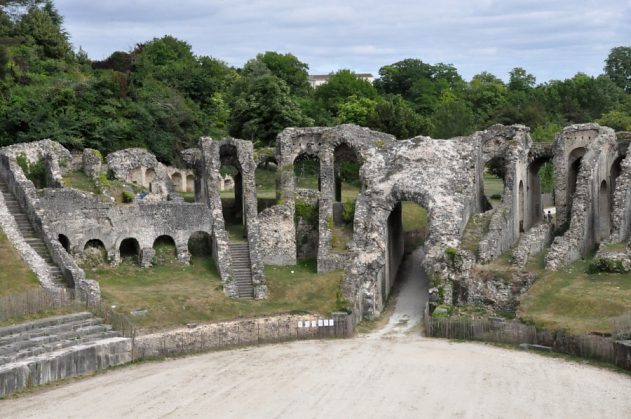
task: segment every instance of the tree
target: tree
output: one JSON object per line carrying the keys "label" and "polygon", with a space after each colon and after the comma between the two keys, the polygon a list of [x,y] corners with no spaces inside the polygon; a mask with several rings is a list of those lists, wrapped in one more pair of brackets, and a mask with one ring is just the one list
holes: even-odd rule
{"label": "tree", "polygon": [[244,77],[235,86],[235,90],[240,93],[233,97],[232,110],[230,118],[230,132],[233,136],[254,141],[261,140],[264,146],[272,143],[278,133],[288,126],[303,126],[310,125],[312,121],[303,115],[298,105],[290,95],[290,89],[284,81],[271,74],[267,74],[259,77]]}
{"label": "tree", "polygon": [[524,69],[520,67],[515,67],[509,74],[509,80],[508,89],[516,91],[527,91],[535,87],[536,80],[535,76],[529,73]]}
{"label": "tree", "polygon": [[300,61],[292,54],[281,54],[276,52],[268,51],[263,54],[258,54],[256,60],[264,64],[270,71],[274,75],[285,82],[289,87],[292,95],[304,95],[309,91],[310,87],[308,79],[308,65]]}
{"label": "tree", "polygon": [[67,57],[71,51],[67,33],[62,27],[62,19],[52,4],[47,1],[43,9],[35,7],[30,8],[27,13],[21,17],[15,28],[15,34],[25,38],[27,42],[38,46],[42,51],[43,57],[47,58],[60,59]]}
{"label": "tree", "polygon": [[391,134],[400,139],[405,139],[420,135],[428,135],[432,130],[432,126],[429,118],[418,114],[413,110],[409,103],[399,95],[389,95],[384,99],[379,101],[376,106],[369,124],[370,128]]}
{"label": "tree", "polygon": [[352,96],[374,99],[378,97],[377,91],[370,82],[358,78],[354,73],[349,70],[340,70],[331,76],[325,84],[321,85],[315,90],[314,97],[321,107],[333,117],[336,116],[342,103]]}
{"label": "tree", "polygon": [[441,101],[436,111],[432,117],[432,137],[437,138],[449,138],[462,135],[467,135],[473,132],[475,128],[475,117],[473,112],[464,101],[458,99],[446,94]]}
{"label": "tree", "polygon": [[358,97],[353,95],[340,105],[339,111],[337,117],[338,123],[351,123],[363,126],[368,126],[377,106],[377,101],[375,100],[363,97]]}
{"label": "tree", "polygon": [[631,93],[631,47],[615,47],[610,52],[605,62],[604,70],[606,75],[619,87],[627,93]]}
{"label": "tree", "polygon": [[496,109],[506,103],[507,95],[507,90],[503,81],[492,74],[488,72],[482,72],[473,77],[465,94],[465,98],[469,108],[475,111],[477,126],[481,128],[489,124]]}

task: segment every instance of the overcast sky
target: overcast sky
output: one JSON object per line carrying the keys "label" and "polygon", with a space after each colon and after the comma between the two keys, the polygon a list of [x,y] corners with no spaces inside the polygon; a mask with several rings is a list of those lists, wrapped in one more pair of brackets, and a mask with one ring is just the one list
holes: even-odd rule
{"label": "overcast sky", "polygon": [[631,0],[336,0],[256,0],[110,0],[104,1],[56,0],[55,4],[65,18],[65,24],[75,48],[82,47],[92,59],[103,59],[116,50],[130,50],[136,43],[169,34],[189,43],[196,54],[213,56],[237,67],[263,51],[290,52],[309,65],[311,74],[328,73],[342,68],[377,74],[380,67],[405,58],[417,58],[429,63],[453,63],[466,80],[485,69],[504,79],[512,68],[521,66],[536,76],[538,82],[571,77],[579,71],[594,75],[601,74],[604,60],[612,46],[631,46]]}

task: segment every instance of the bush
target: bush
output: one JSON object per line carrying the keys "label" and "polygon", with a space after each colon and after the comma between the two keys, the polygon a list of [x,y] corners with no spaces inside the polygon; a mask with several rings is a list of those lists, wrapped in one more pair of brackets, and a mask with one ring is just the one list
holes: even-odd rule
{"label": "bush", "polygon": [[347,201],[343,203],[343,208],[342,217],[343,221],[347,224],[349,224],[353,223],[354,219],[356,201]]}
{"label": "bush", "polygon": [[490,199],[495,200],[500,200],[502,199],[502,195],[497,193],[496,194],[492,194],[490,197]]}
{"label": "bush", "polygon": [[623,262],[619,260],[600,258],[594,258],[589,264],[587,270],[588,274],[594,274],[603,272],[606,273],[623,273],[627,272],[624,267]]}
{"label": "bush", "polygon": [[35,163],[30,163],[27,158],[24,154],[20,154],[16,156],[16,162],[20,167],[27,178],[34,184],[36,188],[40,189],[47,186],[46,177],[46,166],[44,160],[41,159]]}
{"label": "bush", "polygon": [[307,223],[317,228],[318,223],[319,213],[318,209],[318,205],[313,205],[305,201],[300,199],[295,199],[295,217],[297,222],[301,218]]}
{"label": "bush", "polygon": [[123,191],[122,194],[122,202],[125,203],[132,203],[134,198],[134,196],[131,192],[127,191]]}

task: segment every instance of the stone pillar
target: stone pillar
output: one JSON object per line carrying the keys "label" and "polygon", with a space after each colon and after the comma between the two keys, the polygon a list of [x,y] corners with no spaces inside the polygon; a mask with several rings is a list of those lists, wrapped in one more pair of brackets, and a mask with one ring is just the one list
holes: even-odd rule
{"label": "stone pillar", "polygon": [[327,272],[335,269],[335,265],[334,261],[330,261],[331,257],[331,251],[332,233],[331,228],[333,224],[333,203],[335,199],[335,184],[334,161],[333,148],[329,145],[323,145],[320,150],[319,156],[320,160],[320,183],[319,206],[319,238],[317,268],[318,272]]}
{"label": "stone pillar", "polygon": [[148,268],[146,267],[150,267],[153,265],[153,261],[155,254],[155,250],[150,247],[146,247],[148,248],[143,248],[141,249],[140,260],[139,262],[141,267]]}

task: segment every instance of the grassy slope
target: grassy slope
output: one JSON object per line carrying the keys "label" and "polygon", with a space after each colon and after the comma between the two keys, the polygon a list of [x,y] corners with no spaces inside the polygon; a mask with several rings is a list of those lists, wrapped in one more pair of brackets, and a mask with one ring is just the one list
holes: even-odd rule
{"label": "grassy slope", "polygon": [[39,287],[39,283],[37,277],[24,262],[19,255],[2,230],[0,230],[0,296],[24,292]]}
{"label": "grassy slope", "polygon": [[502,179],[496,176],[486,173],[483,174],[484,191],[492,206],[494,207],[502,201],[499,200],[491,199],[491,196],[499,194],[499,196],[503,194],[504,185]]}
{"label": "grassy slope", "polygon": [[192,322],[215,321],[251,316],[288,312],[309,312],[327,314],[336,309],[336,298],[342,276],[341,271],[324,274],[316,274],[314,262],[306,262],[293,267],[275,267],[269,266],[265,269],[269,290],[269,299],[260,301],[246,301],[227,298],[223,293],[221,283],[212,261],[208,258],[199,258],[194,260],[189,267],[176,262],[153,268],[143,269],[133,265],[123,265],[116,267],[106,267],[94,270],[88,274],[99,281],[104,299],[109,304],[116,305],[121,312],[128,314],[131,310],[148,309],[147,316],[134,318],[139,326],[149,329],[180,325]]}
{"label": "grassy slope", "polygon": [[536,261],[528,265],[528,270],[534,270],[538,272],[537,281],[523,297],[517,314],[525,320],[533,322],[537,325],[551,330],[558,329],[565,329],[573,333],[581,334],[595,331],[602,332],[610,332],[610,319],[631,310],[631,274],[587,274],[586,269],[589,261],[579,261],[556,272],[543,272],[539,266],[540,261]]}

